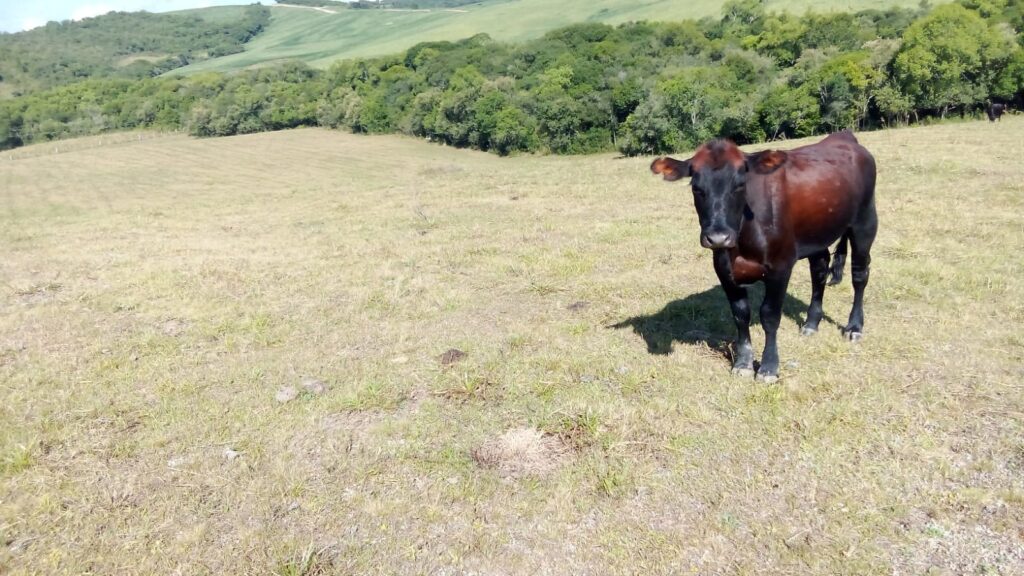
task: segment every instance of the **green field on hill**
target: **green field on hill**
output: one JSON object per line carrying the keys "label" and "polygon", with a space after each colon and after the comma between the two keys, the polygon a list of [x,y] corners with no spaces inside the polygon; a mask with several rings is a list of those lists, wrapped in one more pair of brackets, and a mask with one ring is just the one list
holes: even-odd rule
{"label": "green field on hill", "polygon": [[[646,20],[658,21],[692,19],[719,15],[724,2],[720,0],[696,0],[689,2],[666,0],[635,2],[623,0],[508,0],[484,2],[455,10],[407,11],[338,9],[335,14],[304,7],[271,6],[274,14],[267,30],[247,44],[244,52],[196,64],[177,70],[173,73],[192,73],[205,70],[228,71],[290,59],[301,60],[319,68],[339,59],[397,53],[421,41],[454,40],[485,32],[497,40],[516,41],[540,36],[546,31],[579,22],[594,21],[616,24],[629,21]],[[850,11],[897,6],[914,7],[919,3],[912,0],[846,0],[822,2],[772,0],[767,3],[770,10],[786,10],[799,13],[812,9],[819,11]],[[202,9],[228,11],[234,8]]]}
{"label": "green field on hill", "polygon": [[[407,574],[1024,575],[1024,282],[1024,118],[1009,115],[1000,122],[974,121],[858,134],[877,159],[879,229],[866,296],[865,340],[851,345],[838,332],[853,299],[849,279],[825,292],[823,330],[812,338],[798,335],[811,290],[806,263],[796,268],[779,334],[782,379],[772,386],[731,375],[728,348],[736,330],[699,232],[689,187],[652,176],[647,158],[524,156],[507,158],[405,138],[305,129],[213,139],[125,134],[23,147],[0,155],[0,531],[0,574],[25,574]],[[751,331],[759,351],[765,337],[759,326]]]}

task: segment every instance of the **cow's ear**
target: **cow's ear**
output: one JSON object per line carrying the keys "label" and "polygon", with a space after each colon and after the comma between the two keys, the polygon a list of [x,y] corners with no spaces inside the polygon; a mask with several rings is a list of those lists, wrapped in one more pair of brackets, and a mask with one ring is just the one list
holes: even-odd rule
{"label": "cow's ear", "polygon": [[746,155],[746,166],[748,170],[763,175],[772,173],[786,163],[788,156],[784,151],[768,150],[752,154]]}
{"label": "cow's ear", "polygon": [[681,161],[668,157],[661,157],[653,161],[650,167],[651,171],[656,174],[661,174],[666,181],[672,181],[691,176],[691,167],[690,160]]}

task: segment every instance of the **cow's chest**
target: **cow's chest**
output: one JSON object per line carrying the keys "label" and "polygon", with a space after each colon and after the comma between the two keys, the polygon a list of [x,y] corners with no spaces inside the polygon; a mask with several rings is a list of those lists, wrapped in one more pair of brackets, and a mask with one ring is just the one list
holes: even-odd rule
{"label": "cow's chest", "polygon": [[734,281],[738,284],[750,284],[764,279],[766,272],[765,266],[756,261],[750,260],[736,253],[732,260],[732,273]]}

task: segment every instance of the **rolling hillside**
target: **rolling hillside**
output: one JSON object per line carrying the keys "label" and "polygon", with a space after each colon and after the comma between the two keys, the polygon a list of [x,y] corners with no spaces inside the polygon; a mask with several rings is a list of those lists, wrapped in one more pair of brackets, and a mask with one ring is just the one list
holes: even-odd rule
{"label": "rolling hillside", "polygon": [[243,44],[262,31],[270,16],[270,10],[256,5],[179,13],[116,12],[76,21],[51,22],[45,26],[13,34],[0,34],[0,98],[17,96],[95,78],[142,79],[192,63],[242,51]]}
{"label": "rolling hillside", "polygon": [[[190,73],[209,70],[230,71],[287,59],[297,59],[318,67],[325,67],[337,59],[380,55],[398,52],[422,41],[460,39],[484,32],[496,39],[514,41],[540,36],[546,31],[574,23],[588,21],[615,23],[640,20],[678,20],[718,15],[724,0],[695,0],[688,2],[669,0],[651,0],[640,2],[621,0],[568,0],[557,2],[546,0],[498,0],[467,6],[458,10],[410,11],[373,10],[339,10],[335,13],[303,7],[273,6],[272,21],[267,30],[248,44],[244,52],[195,64],[178,70],[173,73]],[[768,5],[771,10],[788,10],[801,13],[813,7],[818,11],[829,9],[848,11],[896,6],[913,7],[919,3],[915,0],[842,0],[822,2],[769,0]],[[217,8],[221,13],[232,8]]]}

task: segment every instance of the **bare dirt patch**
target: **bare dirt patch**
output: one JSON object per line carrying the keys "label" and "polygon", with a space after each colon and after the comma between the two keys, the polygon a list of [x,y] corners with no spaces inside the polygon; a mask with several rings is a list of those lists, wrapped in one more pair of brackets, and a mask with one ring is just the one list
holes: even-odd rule
{"label": "bare dirt patch", "polygon": [[462,351],[457,349],[450,349],[439,356],[438,360],[443,367],[448,367],[465,359],[469,355]]}
{"label": "bare dirt patch", "polygon": [[171,337],[177,337],[184,333],[189,328],[189,323],[184,320],[176,318],[171,318],[160,323],[159,330],[165,335]]}

